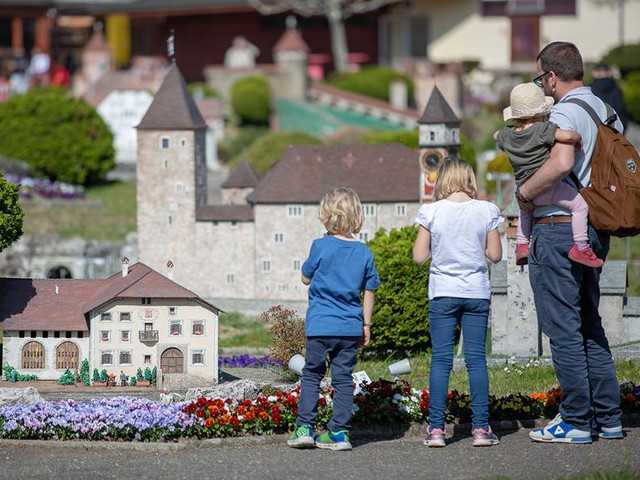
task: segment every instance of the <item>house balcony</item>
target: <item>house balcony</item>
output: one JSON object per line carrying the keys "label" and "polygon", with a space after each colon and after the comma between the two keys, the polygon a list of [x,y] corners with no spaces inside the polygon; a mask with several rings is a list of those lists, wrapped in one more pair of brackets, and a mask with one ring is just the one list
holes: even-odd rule
{"label": "house balcony", "polygon": [[158,331],[159,330],[143,330],[139,331],[139,340],[142,342],[157,342],[159,338]]}

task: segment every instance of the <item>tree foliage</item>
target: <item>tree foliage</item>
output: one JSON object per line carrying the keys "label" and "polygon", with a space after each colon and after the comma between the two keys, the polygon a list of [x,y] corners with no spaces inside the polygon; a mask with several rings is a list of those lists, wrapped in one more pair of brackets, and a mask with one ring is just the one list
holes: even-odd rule
{"label": "tree foliage", "polygon": [[19,186],[7,181],[0,172],[0,251],[2,251],[10,246],[22,236],[23,232],[23,227],[24,213],[19,201]]}
{"label": "tree foliage", "polygon": [[272,104],[270,88],[268,82],[265,77],[259,76],[249,76],[239,80],[233,84],[230,94],[230,102],[234,112],[238,117],[242,125],[268,125],[272,108]]}
{"label": "tree foliage", "polygon": [[614,48],[603,57],[603,61],[611,65],[618,67],[622,76],[626,77],[629,73],[640,70],[640,44],[635,44],[631,45],[622,45]]}
{"label": "tree foliage", "polygon": [[0,154],[27,162],[36,174],[48,177],[51,180],[84,185],[97,183],[105,178],[107,173],[114,167],[113,135],[107,126],[94,109],[83,100],[68,97],[64,90],[53,88],[37,88],[23,95],[15,96],[5,102],[0,103]]}
{"label": "tree foliage", "polygon": [[430,346],[428,334],[428,265],[419,266],[412,261],[412,250],[417,234],[417,227],[408,226],[398,230],[391,230],[388,234],[384,229],[380,229],[368,244],[374,255],[376,266],[380,276],[381,286],[375,293],[375,303],[371,331],[371,342],[366,350],[377,356],[386,356],[393,352],[402,353],[409,351],[424,351]]}
{"label": "tree foliage", "polygon": [[230,165],[232,169],[242,160],[247,160],[254,170],[257,175],[261,176],[267,173],[272,166],[282,155],[290,145],[318,145],[323,143],[320,140],[306,133],[305,132],[283,132],[271,134],[261,137],[257,140],[246,150],[233,159]]}

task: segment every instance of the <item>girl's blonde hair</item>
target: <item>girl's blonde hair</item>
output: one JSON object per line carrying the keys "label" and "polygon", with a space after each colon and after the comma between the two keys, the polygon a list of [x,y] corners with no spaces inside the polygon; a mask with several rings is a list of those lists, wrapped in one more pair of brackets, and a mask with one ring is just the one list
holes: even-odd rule
{"label": "girl's blonde hair", "polygon": [[348,187],[342,186],[336,186],[326,193],[320,202],[319,213],[319,219],[330,234],[337,234],[347,236],[354,234],[359,233],[364,221],[364,215],[360,199],[354,190]]}
{"label": "girl's blonde hair", "polygon": [[452,194],[458,192],[464,192],[472,198],[477,198],[477,186],[474,172],[470,165],[461,159],[448,157],[443,163],[437,172],[437,176],[435,188],[435,197],[437,201],[446,198]]}

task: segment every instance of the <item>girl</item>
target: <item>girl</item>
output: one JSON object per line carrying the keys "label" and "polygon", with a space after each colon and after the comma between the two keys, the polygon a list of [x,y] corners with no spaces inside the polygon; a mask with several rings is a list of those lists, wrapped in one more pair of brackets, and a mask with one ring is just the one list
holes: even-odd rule
{"label": "girl", "polygon": [[430,374],[430,423],[424,443],[430,447],[445,447],[445,411],[450,372],[452,368],[456,326],[461,323],[465,360],[469,376],[472,408],[473,446],[491,446],[500,442],[488,425],[488,378],[485,347],[490,300],[490,288],[486,258],[495,263],[502,259],[502,248],[497,226],[502,220],[497,206],[489,202],[477,200],[477,188],[473,170],[465,161],[447,158],[438,172],[435,188],[436,202],[422,205],[416,218],[419,230],[413,249],[413,260],[420,265],[432,258],[429,277],[430,331],[432,346],[432,358]]}

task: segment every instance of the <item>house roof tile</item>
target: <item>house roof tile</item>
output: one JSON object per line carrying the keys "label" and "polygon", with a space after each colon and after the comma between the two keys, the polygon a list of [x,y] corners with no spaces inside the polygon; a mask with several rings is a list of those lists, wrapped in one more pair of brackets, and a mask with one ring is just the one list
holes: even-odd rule
{"label": "house roof tile", "polygon": [[238,165],[231,173],[225,182],[222,183],[221,188],[251,188],[257,186],[259,179],[255,172],[249,163],[245,159],[238,164]]}
{"label": "house roof tile", "polygon": [[198,207],[196,214],[196,220],[201,222],[210,221],[227,221],[250,222],[254,220],[253,209],[250,205],[208,205]]}
{"label": "house roof tile", "polygon": [[206,123],[191,96],[188,90],[184,79],[177,66],[173,63],[151,105],[137,128],[141,130],[193,130],[206,128]]}
{"label": "house roof tile", "polygon": [[440,91],[435,85],[423,114],[418,121],[419,124],[426,124],[449,123],[460,124],[460,121]]}
{"label": "house roof tile", "polygon": [[350,186],[356,190],[362,202],[418,202],[420,173],[417,151],[396,143],[377,145],[327,146],[290,146],[262,180],[247,200],[252,203],[317,203],[329,188],[338,184]]}
{"label": "house roof tile", "polygon": [[0,278],[0,290],[5,295],[0,305],[0,329],[5,330],[84,331],[88,331],[87,313],[115,299],[152,298],[171,298],[193,300],[213,311],[220,312],[218,308],[202,299],[195,293],[181,286],[142,263],[137,263],[128,267],[128,275],[123,277],[121,271],[105,280],[74,280],[14,278]]}

